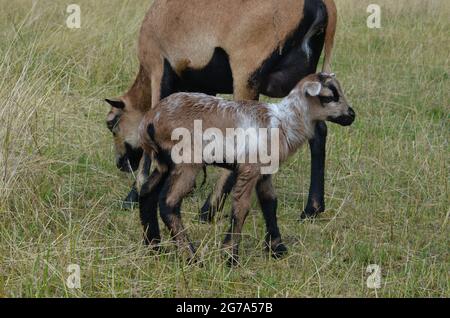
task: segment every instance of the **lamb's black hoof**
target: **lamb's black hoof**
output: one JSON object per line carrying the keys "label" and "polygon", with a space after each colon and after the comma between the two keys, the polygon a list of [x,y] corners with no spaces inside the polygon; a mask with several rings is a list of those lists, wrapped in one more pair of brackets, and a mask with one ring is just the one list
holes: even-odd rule
{"label": "lamb's black hoof", "polygon": [[139,195],[136,189],[133,187],[126,198],[123,200],[121,206],[123,210],[130,210],[136,207],[138,207],[137,206],[139,202]]}

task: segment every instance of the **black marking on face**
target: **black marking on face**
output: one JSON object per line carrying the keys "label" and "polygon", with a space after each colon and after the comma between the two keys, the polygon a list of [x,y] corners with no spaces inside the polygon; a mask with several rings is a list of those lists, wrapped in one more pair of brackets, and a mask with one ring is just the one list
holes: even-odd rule
{"label": "black marking on face", "polygon": [[121,171],[126,172],[136,171],[138,169],[141,158],[142,158],[143,152],[142,148],[133,148],[130,144],[126,143],[125,144],[126,153],[118,160],[117,165],[117,166]]}
{"label": "black marking on face", "polygon": [[320,96],[319,94],[319,99],[322,105],[323,104],[328,104],[334,102],[339,102],[340,98],[339,92],[335,86],[331,84],[327,88],[331,90],[333,94],[333,96]]}
{"label": "black marking on face", "polygon": [[333,93],[334,102],[338,102],[340,98],[339,92],[338,92],[337,88],[333,85],[331,84],[329,87],[329,88]]}

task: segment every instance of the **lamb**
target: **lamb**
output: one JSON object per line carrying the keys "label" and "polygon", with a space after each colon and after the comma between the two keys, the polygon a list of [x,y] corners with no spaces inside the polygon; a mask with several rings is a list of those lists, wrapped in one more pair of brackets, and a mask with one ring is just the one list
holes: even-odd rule
{"label": "lamb", "polygon": [[[195,256],[196,251],[189,239],[182,222],[180,213],[182,200],[192,190],[197,175],[205,165],[217,165],[233,171],[236,181],[233,195],[231,225],[223,244],[224,249],[228,252],[230,265],[238,265],[238,252],[241,232],[250,208],[252,190],[256,188],[257,195],[266,223],[266,246],[271,255],[277,258],[285,254],[287,250],[282,241],[276,218],[277,200],[272,183],[272,174],[263,173],[266,163],[261,162],[259,154],[255,154],[255,149],[247,145],[234,145],[234,155],[228,156],[230,140],[226,140],[220,144],[227,147],[221,158],[204,157],[180,162],[180,142],[174,139],[174,132],[181,129],[194,135],[195,123],[200,119],[204,130],[213,129],[219,134],[224,133],[231,128],[252,128],[272,130],[278,133],[258,137],[257,144],[277,144],[279,162],[283,162],[314,136],[316,122],[329,121],[345,126],[351,125],[355,119],[355,113],[348,103],[334,74],[319,73],[307,76],[297,84],[290,94],[278,103],[271,104],[254,101],[229,101],[216,97],[195,93],[177,93],[163,100],[146,114],[139,127],[139,134],[144,154],[144,165],[150,166],[153,159],[156,167],[151,176],[140,176],[139,188],[141,189],[140,208],[141,220],[144,227],[144,237],[147,244],[157,246],[160,240],[157,218],[157,207],[159,203],[161,219],[169,229],[180,250],[188,254],[189,260]],[[183,149],[181,157],[190,157],[185,152],[199,146],[204,150],[208,146],[204,143],[194,143],[190,149]],[[256,162],[238,161],[239,153],[244,154],[244,158],[258,158]]]}

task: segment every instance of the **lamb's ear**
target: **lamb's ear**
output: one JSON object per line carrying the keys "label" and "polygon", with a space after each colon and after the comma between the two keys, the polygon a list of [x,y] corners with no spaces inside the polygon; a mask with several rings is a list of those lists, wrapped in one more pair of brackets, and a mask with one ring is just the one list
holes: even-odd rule
{"label": "lamb's ear", "polygon": [[318,82],[306,82],[304,86],[305,91],[307,95],[314,97],[319,95],[319,94],[322,89],[322,84]]}
{"label": "lamb's ear", "polygon": [[106,102],[111,106],[114,108],[121,109],[123,110],[125,107],[125,103],[121,100],[115,100],[109,99],[105,99],[105,103]]}

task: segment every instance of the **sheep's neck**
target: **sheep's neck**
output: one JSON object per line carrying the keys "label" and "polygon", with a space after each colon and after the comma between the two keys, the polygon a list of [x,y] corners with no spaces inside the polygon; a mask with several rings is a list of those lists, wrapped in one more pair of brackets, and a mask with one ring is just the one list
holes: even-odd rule
{"label": "sheep's neck", "polygon": [[279,121],[279,125],[286,140],[286,145],[288,149],[289,153],[295,152],[305,142],[313,137],[314,133],[314,121],[312,121],[309,112],[309,108],[306,100],[295,94],[291,94],[283,99],[280,103],[273,105],[274,109],[273,115],[276,116]]}
{"label": "sheep's neck", "polygon": [[152,106],[152,99],[151,90],[148,88],[151,87],[151,82],[144,69],[141,67],[133,84],[124,97],[129,101],[129,106],[136,110],[141,112],[143,114],[149,110]]}

